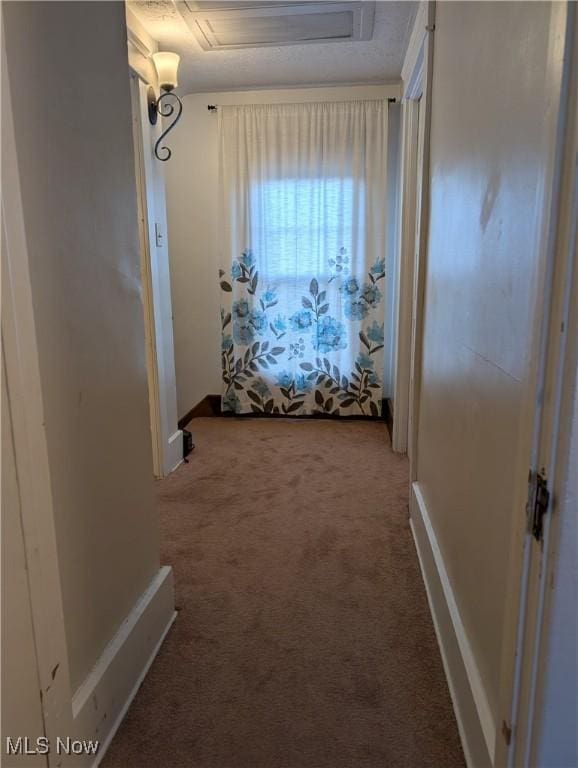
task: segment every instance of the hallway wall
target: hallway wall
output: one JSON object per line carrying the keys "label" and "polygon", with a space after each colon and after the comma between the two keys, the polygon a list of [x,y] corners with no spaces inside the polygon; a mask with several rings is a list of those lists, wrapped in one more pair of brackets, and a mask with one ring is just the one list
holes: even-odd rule
{"label": "hallway wall", "polygon": [[417,483],[423,502],[422,516],[429,517],[431,546],[436,541],[447,576],[444,591],[453,594],[452,620],[461,627],[459,641],[472,654],[465,661],[483,733],[481,765],[493,760],[495,743],[503,743],[501,725],[509,711],[501,711],[502,657],[514,514],[523,518],[525,508],[515,509],[516,498],[525,485],[529,465],[518,465],[524,400],[531,377],[531,345],[539,283],[540,232],[548,199],[548,170],[552,161],[560,79],[560,48],[549,48],[551,31],[560,34],[563,5],[536,3],[438,3],[435,20],[430,170],[431,180],[422,376],[417,453]]}
{"label": "hallway wall", "polygon": [[46,431],[72,690],[77,690],[159,569],[157,524],[153,513],[151,442],[148,410],[131,112],[123,3],[3,2],[6,47],[36,331],[45,421],[36,427]]}
{"label": "hallway wall", "polygon": [[[340,87],[207,93],[184,96],[182,119],[167,140],[173,151],[173,157],[166,165],[166,184],[177,390],[178,416],[182,417],[206,395],[221,393],[221,380],[219,294],[217,275],[218,263],[218,182],[217,115],[207,110],[207,104],[239,104],[383,98],[399,95],[399,85],[386,86],[348,86]],[[387,274],[393,275],[392,260],[394,251],[395,221],[393,219],[386,265]],[[399,131],[399,118],[397,114],[390,122],[390,148],[396,149],[396,135]],[[391,358],[386,354],[385,386],[391,382]],[[387,318],[393,312],[390,292]],[[392,180],[389,194],[395,196],[396,188]],[[397,166],[397,157],[393,157],[392,165]]]}

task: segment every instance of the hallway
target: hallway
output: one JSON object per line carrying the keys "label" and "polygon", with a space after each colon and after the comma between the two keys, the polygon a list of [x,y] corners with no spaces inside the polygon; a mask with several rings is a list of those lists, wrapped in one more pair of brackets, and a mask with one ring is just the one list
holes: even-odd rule
{"label": "hallway", "polygon": [[393,454],[384,423],[203,418],[189,424],[196,447],[188,463],[157,485],[163,562],[174,565],[179,615],[102,763],[103,768],[148,768],[153,766],[209,768],[415,768],[464,766],[461,747],[408,520],[408,464],[405,456]]}

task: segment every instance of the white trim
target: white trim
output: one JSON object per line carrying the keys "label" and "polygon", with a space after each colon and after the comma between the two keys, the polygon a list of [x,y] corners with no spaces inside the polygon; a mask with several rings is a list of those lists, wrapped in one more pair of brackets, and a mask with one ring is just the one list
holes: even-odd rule
{"label": "white trim", "polygon": [[418,147],[418,119],[419,107],[418,102],[411,100],[402,102],[402,148],[400,196],[401,202],[398,213],[400,221],[399,226],[400,235],[398,244],[395,293],[397,297],[395,322],[394,401],[392,440],[392,447],[395,452],[406,453],[408,448],[409,404],[409,391],[411,352],[414,251],[415,247],[416,201]]}
{"label": "white trim", "polygon": [[[162,165],[153,155],[153,143],[161,131],[160,121],[154,128],[148,121],[147,86],[138,73],[132,73],[130,79],[133,126],[141,256],[141,268],[149,398],[149,410],[152,436],[154,473],[157,478],[166,476],[178,466],[182,459],[182,444],[178,443],[176,384],[168,244],[164,179]],[[161,241],[156,236],[159,230],[162,234]]]}
{"label": "white trim", "polygon": [[[107,646],[92,671],[74,694],[72,701],[74,738],[99,740],[100,746],[94,765],[98,765],[111,741],[175,618],[172,568],[163,566],[135,605],[115,636]],[[91,758],[86,757],[86,763],[90,764]]]}
{"label": "white trim", "polygon": [[21,505],[21,514],[36,652],[42,697],[42,707],[46,736],[52,740],[69,729],[71,723],[68,651],[63,621],[58,618],[64,616],[54,517],[54,512],[46,436],[36,331],[16,146],[2,15],[2,88],[3,98],[2,121],[2,216],[7,250],[2,255],[2,337]]}
{"label": "white trim", "polygon": [[541,304],[544,308],[540,330],[539,363],[535,430],[531,465],[534,470],[543,469],[550,485],[550,513],[545,516],[542,542],[537,542],[529,535],[524,559],[514,682],[512,720],[515,724],[513,741],[508,756],[510,765],[533,765],[540,714],[536,707],[539,700],[546,654],[544,649],[556,556],[556,538],[562,510],[559,506],[566,477],[578,347],[576,290],[578,286],[578,263],[576,214],[578,206],[578,182],[576,160],[578,156],[577,81],[576,71],[578,23],[574,6],[556,6],[551,21],[548,65],[562,79],[558,116],[551,139],[555,149],[542,195],[546,214],[540,238],[546,261],[543,297]]}
{"label": "white trim", "polygon": [[410,507],[411,525],[430,607],[464,751],[468,767],[493,765],[496,740],[496,726],[485,687],[458,608],[438,542],[418,483],[413,483]]}
{"label": "white trim", "polygon": [[420,76],[423,70],[423,53],[425,40],[427,36],[428,18],[428,2],[421,2],[417,11],[404,60],[401,75],[403,83],[403,98],[417,98],[414,94],[416,78]]}
{"label": "white trim", "polygon": [[168,455],[167,460],[171,472],[175,470],[183,461],[183,453],[182,430],[178,429],[170,437],[168,441]]}
{"label": "white trim", "polygon": [[423,68],[419,93],[421,93],[418,135],[418,188],[416,208],[416,236],[413,274],[412,327],[409,393],[408,432],[408,452],[410,463],[410,481],[417,480],[418,465],[417,444],[421,382],[422,354],[426,277],[429,225],[429,201],[430,132],[432,101],[433,59],[435,16],[435,2],[428,2],[426,6],[427,14],[427,29],[423,43]]}
{"label": "white trim", "polygon": [[[288,86],[272,89],[268,87],[236,88],[232,87],[226,90],[215,90],[197,91],[182,96],[186,108],[186,100],[204,98],[219,105],[232,105],[252,103],[259,104],[288,104],[314,102],[335,102],[365,100],[385,100],[391,98],[401,101],[402,93],[402,82],[396,83],[344,83],[339,85],[315,84]],[[241,102],[236,100],[243,96]]]}
{"label": "white trim", "polygon": [[157,643],[144,666],[141,673],[135,683],[106,738],[101,744],[96,758],[91,768],[96,768],[101,763],[121,724],[129,709],[162,645],[177,616],[177,612],[173,610],[173,614]]}
{"label": "white trim", "polygon": [[403,86],[403,128],[400,225],[395,293],[397,297],[396,338],[395,348],[392,447],[394,451],[409,454],[412,480],[417,478],[417,464],[413,449],[416,442],[420,379],[422,326],[427,242],[429,179],[429,129],[431,109],[431,92],[433,53],[433,32],[435,17],[435,3],[421,2],[412,31],[402,70]]}

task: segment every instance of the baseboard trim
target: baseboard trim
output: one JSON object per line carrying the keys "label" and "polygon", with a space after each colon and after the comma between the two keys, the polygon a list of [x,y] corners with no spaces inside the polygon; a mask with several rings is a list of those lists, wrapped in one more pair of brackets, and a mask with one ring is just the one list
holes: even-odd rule
{"label": "baseboard trim", "polygon": [[173,574],[171,567],[163,566],[135,605],[115,636],[107,646],[94,668],[75,693],[72,699],[74,739],[98,740],[100,744],[97,756],[78,756],[78,767],[96,768],[101,761],[150,667],[163,641],[175,618]]}
{"label": "baseboard trim", "polygon": [[183,461],[183,436],[182,429],[179,427],[168,440],[167,466],[166,470],[167,470],[166,474],[169,474],[177,468]]}
{"label": "baseboard trim", "polygon": [[393,444],[393,404],[392,399],[388,398],[383,401],[384,403],[382,412],[383,412],[386,422],[390,438]]}
{"label": "baseboard trim", "polygon": [[221,395],[212,395],[207,395],[187,412],[178,422],[178,426],[180,430],[184,429],[192,419],[200,417],[221,416]]}
{"label": "baseboard trim", "polygon": [[391,420],[389,406],[390,400],[382,399],[382,415],[377,417],[360,415],[334,416],[328,413],[300,415],[288,414],[252,413],[238,414],[231,412],[222,412],[221,407],[221,395],[207,395],[181,418],[178,422],[179,429],[184,429],[194,418],[205,417],[218,417],[248,419],[262,418],[267,419],[289,419],[293,420],[330,419],[341,421],[345,420],[384,421],[388,422],[388,429]]}
{"label": "baseboard trim", "polygon": [[495,753],[496,727],[485,688],[457,606],[455,598],[433,527],[418,483],[412,483],[410,508],[410,524],[415,543],[430,608],[465,756],[468,768],[485,768],[492,765]]}

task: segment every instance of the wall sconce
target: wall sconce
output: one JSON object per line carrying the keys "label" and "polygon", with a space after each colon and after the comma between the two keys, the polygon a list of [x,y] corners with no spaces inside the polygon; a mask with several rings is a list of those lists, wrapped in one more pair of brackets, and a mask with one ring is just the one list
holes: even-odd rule
{"label": "wall sconce", "polygon": [[153,87],[149,86],[147,93],[148,101],[148,111],[150,123],[155,126],[159,113],[163,118],[171,117],[176,112],[176,116],[169,125],[161,134],[154,146],[154,153],[158,160],[166,161],[171,157],[172,151],[166,146],[160,147],[161,142],[177,123],[182,113],[182,103],[179,97],[173,92],[178,83],[177,74],[180,58],[178,54],[169,52],[156,52],[152,57],[157,73],[161,94],[157,100]]}

